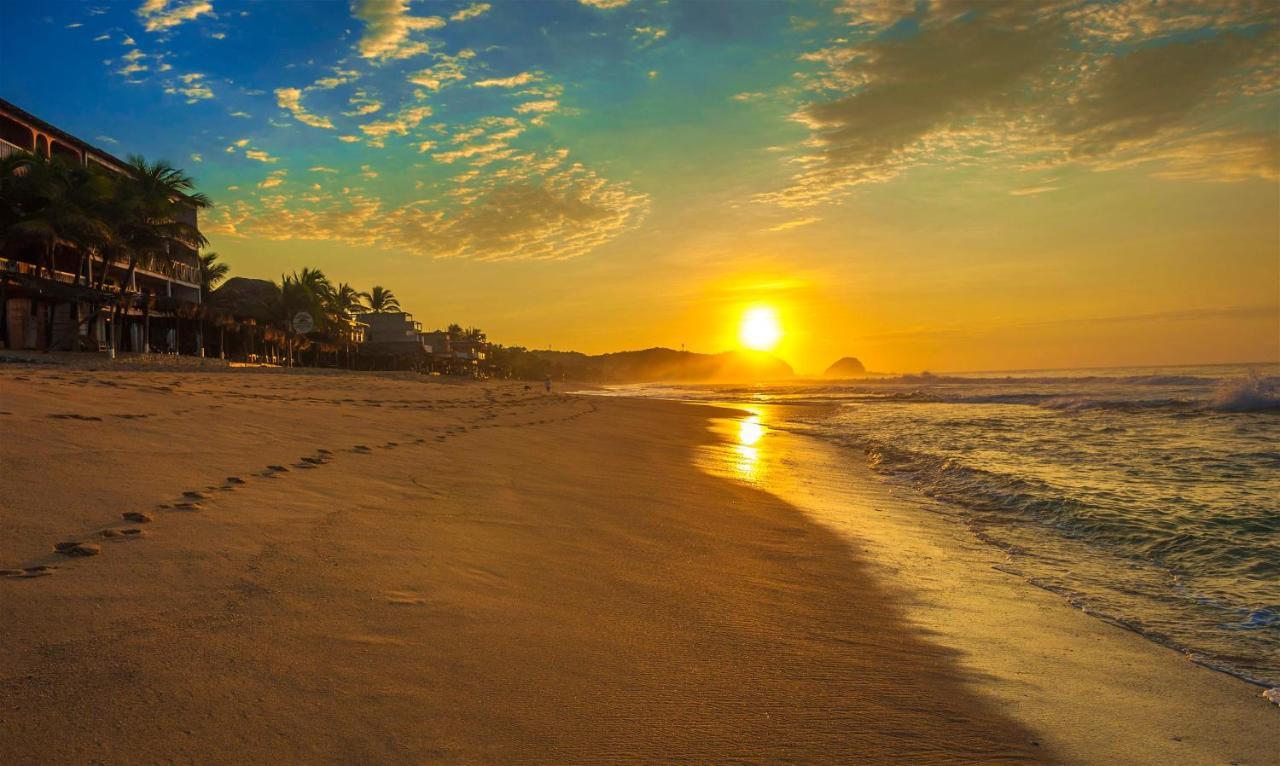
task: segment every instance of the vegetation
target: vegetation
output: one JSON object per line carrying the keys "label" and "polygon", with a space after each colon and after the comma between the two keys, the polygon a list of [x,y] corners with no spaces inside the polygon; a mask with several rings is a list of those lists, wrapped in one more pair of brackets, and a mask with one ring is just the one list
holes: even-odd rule
{"label": "vegetation", "polygon": [[375,313],[383,313],[400,311],[401,307],[393,292],[381,286],[373,286],[369,292],[360,294],[364,300],[368,310]]}
{"label": "vegetation", "polygon": [[[164,161],[150,162],[139,156],[130,156],[125,173],[115,173],[96,166],[82,167],[20,151],[0,161],[0,254],[9,255],[21,250],[38,252],[37,275],[53,279],[57,255],[62,251],[79,257],[73,284],[100,293],[90,298],[107,302],[110,285],[116,283],[113,315],[118,318],[140,295],[130,289],[136,269],[141,267],[172,274],[182,257],[207,243],[189,219],[191,210],[210,206],[208,198],[195,191],[192,178]],[[50,347],[59,345],[50,337],[56,296],[48,301],[45,322]],[[94,311],[77,325],[98,315],[99,302],[94,299]],[[95,258],[103,264],[94,275]]]}

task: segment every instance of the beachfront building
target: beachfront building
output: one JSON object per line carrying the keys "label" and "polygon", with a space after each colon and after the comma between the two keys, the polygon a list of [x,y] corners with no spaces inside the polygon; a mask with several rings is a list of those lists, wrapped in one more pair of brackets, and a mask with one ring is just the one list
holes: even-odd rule
{"label": "beachfront building", "polygon": [[411,313],[400,311],[371,312],[360,315],[360,320],[366,324],[364,352],[367,359],[376,366],[393,369],[411,369],[427,371],[431,369],[430,361],[431,349],[425,339],[421,323],[415,320]]}
{"label": "beachfront building", "polygon": [[470,335],[455,328],[451,330],[438,330],[422,334],[431,356],[432,370],[443,374],[462,375],[474,377],[486,377],[488,373],[487,361],[490,355],[490,345],[483,335]]}
{"label": "beachfront building", "polygon": [[[0,349],[103,350],[112,340],[107,308],[119,302],[121,290],[132,295],[115,331],[115,346],[123,351],[202,352],[200,271],[197,251],[174,243],[163,263],[139,263],[125,286],[127,263],[59,246],[53,251],[51,268],[43,268],[40,245],[9,243],[0,254]],[[0,161],[21,151],[60,160],[74,167],[92,167],[111,173],[127,173],[127,163],[0,98]],[[197,227],[196,208],[184,204],[179,215],[183,223]]]}

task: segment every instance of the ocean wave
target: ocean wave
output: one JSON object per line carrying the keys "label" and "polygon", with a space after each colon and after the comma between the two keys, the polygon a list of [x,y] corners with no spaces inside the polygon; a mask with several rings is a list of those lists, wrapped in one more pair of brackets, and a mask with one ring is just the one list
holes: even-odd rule
{"label": "ocean wave", "polygon": [[1244,412],[1280,410],[1280,380],[1274,377],[1267,377],[1254,375],[1243,378],[1221,381],[1208,405],[1211,409],[1223,412]]}

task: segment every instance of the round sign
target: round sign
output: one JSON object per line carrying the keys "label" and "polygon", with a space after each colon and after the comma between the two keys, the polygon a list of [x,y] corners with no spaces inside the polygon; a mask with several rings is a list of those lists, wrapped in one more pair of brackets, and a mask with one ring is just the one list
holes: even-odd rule
{"label": "round sign", "polygon": [[292,322],[294,330],[301,334],[306,334],[314,331],[314,322],[310,313],[305,311],[300,311],[294,315]]}

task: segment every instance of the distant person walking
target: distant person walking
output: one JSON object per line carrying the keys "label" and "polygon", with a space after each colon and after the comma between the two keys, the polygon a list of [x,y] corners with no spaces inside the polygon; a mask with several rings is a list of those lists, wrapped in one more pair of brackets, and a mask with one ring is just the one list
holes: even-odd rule
{"label": "distant person walking", "polygon": [[550,393],[552,389],[552,379],[550,375],[545,378],[544,382],[545,392]]}

